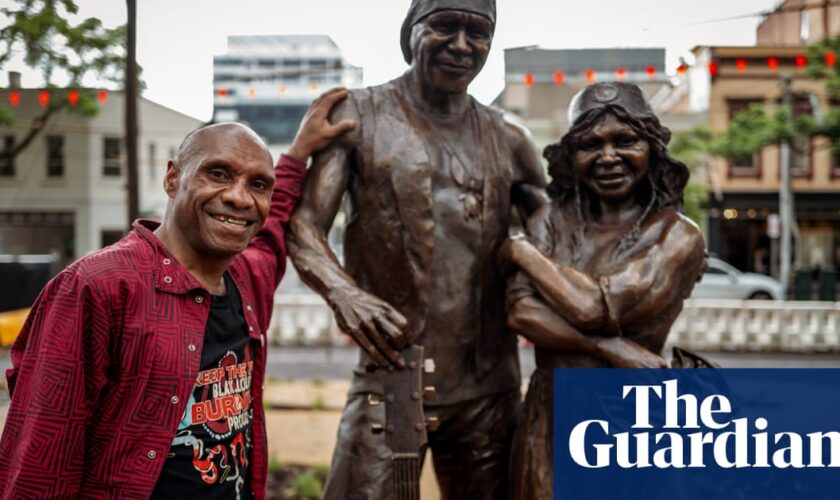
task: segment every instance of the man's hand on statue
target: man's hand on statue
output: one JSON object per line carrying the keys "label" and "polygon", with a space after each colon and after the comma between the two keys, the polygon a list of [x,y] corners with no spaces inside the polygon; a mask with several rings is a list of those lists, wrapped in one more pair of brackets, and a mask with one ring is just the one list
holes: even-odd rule
{"label": "man's hand on statue", "polygon": [[348,91],[342,87],[337,87],[326,92],[313,101],[303,119],[291,147],[286,154],[300,161],[306,162],[310,155],[327,147],[333,139],[354,128],[357,124],[354,120],[346,119],[334,124],[329,123],[329,114],[333,106],[347,97]]}
{"label": "man's hand on statue", "polygon": [[639,345],[633,341],[618,337],[610,337],[596,340],[598,347],[603,358],[607,360],[614,368],[667,368],[668,364],[665,359]]}
{"label": "man's hand on statue", "polygon": [[399,352],[406,347],[406,339],[403,330],[408,323],[405,317],[386,302],[357,288],[335,289],[329,295],[328,300],[336,315],[336,320],[341,330],[352,337],[361,348],[381,367],[393,366],[401,368],[405,366],[405,362]]}

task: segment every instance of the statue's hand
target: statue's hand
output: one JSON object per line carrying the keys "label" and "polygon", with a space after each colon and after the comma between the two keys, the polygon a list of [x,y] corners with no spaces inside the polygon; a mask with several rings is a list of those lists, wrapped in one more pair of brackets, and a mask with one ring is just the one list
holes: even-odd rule
{"label": "statue's hand", "polygon": [[382,368],[391,365],[402,368],[406,363],[398,351],[406,348],[406,340],[403,330],[408,323],[405,317],[386,302],[358,288],[335,288],[328,296],[328,301],[335,313],[336,320],[341,330],[352,337],[361,348]]}
{"label": "statue's hand", "polygon": [[331,124],[329,120],[329,113],[336,104],[347,97],[348,91],[340,86],[326,92],[313,101],[301,122],[297,133],[287,155],[304,162],[313,154],[325,148],[337,137],[355,127],[356,121],[349,119],[344,119],[335,124]]}
{"label": "statue's hand", "polygon": [[634,342],[620,337],[610,337],[596,340],[601,355],[605,359],[615,368],[665,368],[669,366],[665,359],[646,349]]}

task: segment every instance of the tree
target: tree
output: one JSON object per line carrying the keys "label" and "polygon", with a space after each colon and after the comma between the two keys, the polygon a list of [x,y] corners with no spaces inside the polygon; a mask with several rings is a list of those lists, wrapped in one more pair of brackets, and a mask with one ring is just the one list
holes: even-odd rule
{"label": "tree", "polygon": [[[9,63],[16,51],[23,52],[26,66],[40,70],[46,87],[55,94],[41,113],[33,119],[25,136],[15,144],[11,150],[0,151],[0,160],[16,157],[32,142],[45,127],[52,116],[62,110],[87,116],[94,116],[99,110],[95,91],[84,87],[83,82],[89,74],[102,81],[122,84],[124,79],[125,57],[125,26],[110,29],[103,27],[100,19],[88,18],[75,24],[68,19],[78,13],[78,7],[73,0],[14,0],[14,6],[0,8],[0,13],[7,18],[8,24],[0,30],[0,69]],[[0,125],[13,125],[16,120],[14,110],[5,103],[0,103]],[[60,80],[67,80],[66,85],[59,87],[56,82]],[[73,90],[73,98],[67,98]]]}
{"label": "tree", "polygon": [[708,128],[704,126],[698,126],[686,131],[675,133],[669,148],[670,153],[677,159],[686,164],[691,172],[691,176],[684,192],[684,210],[686,215],[701,226],[705,219],[705,207],[708,195],[708,184],[704,181],[708,176],[708,172],[711,156],[709,152],[712,135]]}

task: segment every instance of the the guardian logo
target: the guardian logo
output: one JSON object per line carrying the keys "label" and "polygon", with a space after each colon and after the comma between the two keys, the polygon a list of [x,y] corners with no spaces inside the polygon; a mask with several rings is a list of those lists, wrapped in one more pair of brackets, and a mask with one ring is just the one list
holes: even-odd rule
{"label": "the guardian logo", "polygon": [[[840,432],[826,431],[801,433],[785,431],[771,432],[771,422],[765,417],[736,417],[730,400],[725,394],[711,394],[699,398],[692,393],[680,393],[679,381],[675,378],[652,385],[622,385],[621,401],[632,406],[634,418],[629,431],[616,432],[606,419],[584,419],[573,425],[568,436],[568,452],[573,462],[582,468],[593,469],[613,467],[624,469],[673,469],[718,467],[726,469],[759,468],[795,469],[840,467]],[[655,426],[651,418],[652,413],[664,416],[664,420]]]}

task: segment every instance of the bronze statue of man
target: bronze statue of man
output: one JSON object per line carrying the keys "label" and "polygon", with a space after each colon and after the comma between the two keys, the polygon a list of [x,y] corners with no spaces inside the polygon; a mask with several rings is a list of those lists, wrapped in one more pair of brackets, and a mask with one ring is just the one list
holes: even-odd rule
{"label": "bronze statue of man", "polygon": [[[420,400],[426,417],[440,426],[428,428],[428,440],[443,498],[504,499],[510,440],[520,399],[516,337],[505,329],[504,282],[497,268],[497,251],[507,236],[513,205],[524,218],[546,201],[543,167],[525,130],[505,121],[501,113],[477,103],[466,90],[485,62],[493,37],[496,13],[494,0],[413,0],[402,28],[401,45],[409,70],[386,84],[355,91],[333,112],[333,120],[355,119],[359,125],[315,158],[305,180],[302,202],[291,222],[290,254],[303,280],[322,295],[334,311],[340,328],[363,348],[341,423],[325,495],[326,499],[395,499],[393,452],[388,446],[390,436],[403,433],[390,418],[400,415],[400,399]],[[387,393],[389,375],[423,366],[423,390],[409,394]],[[328,246],[327,236],[345,193],[347,197],[343,267]],[[407,345],[423,346],[425,361],[406,364],[400,352]]]}
{"label": "bronze statue of man", "polygon": [[531,378],[522,418],[513,443],[511,497],[516,500],[539,500],[552,497],[552,372],[553,368],[660,367],[667,366],[660,354],[671,326],[705,266],[704,240],[696,225],[680,213],[684,188],[690,175],[686,166],[667,153],[670,131],[660,124],[637,85],[617,82],[593,84],[579,93],[570,104],[571,129],[558,143],[545,148],[552,180],[548,189],[552,202],[539,210],[528,222],[528,238],[511,240],[501,250],[501,259],[518,270],[508,283],[509,327],[534,342],[537,368]]}

